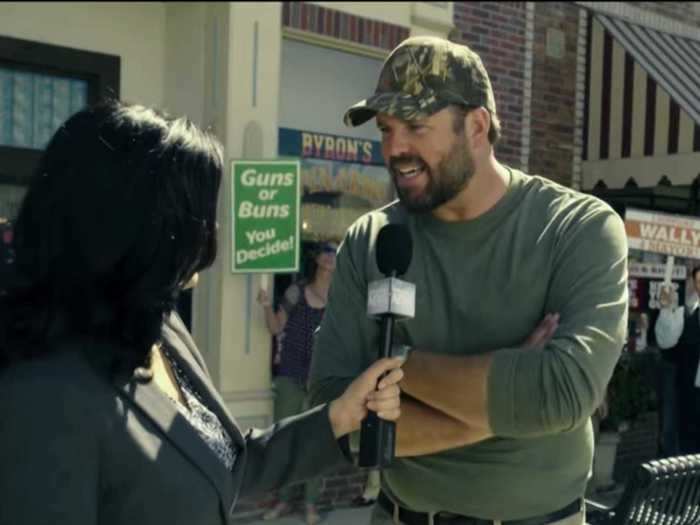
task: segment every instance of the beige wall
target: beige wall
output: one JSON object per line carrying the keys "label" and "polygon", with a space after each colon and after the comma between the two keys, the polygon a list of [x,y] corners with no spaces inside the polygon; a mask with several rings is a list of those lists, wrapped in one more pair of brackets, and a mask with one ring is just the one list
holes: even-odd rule
{"label": "beige wall", "polygon": [[203,125],[205,92],[205,32],[206,4],[197,2],[175,2],[167,4],[166,9],[164,88],[163,108],[177,115],[185,115],[198,125]]}
{"label": "beige wall", "polygon": [[583,190],[590,190],[601,178],[609,188],[622,188],[629,178],[633,177],[640,187],[651,187],[656,185],[664,174],[666,175],[673,185],[689,185],[700,172],[700,153],[688,153],[684,154],[668,155],[641,158],[589,161],[582,163],[583,175]]}
{"label": "beige wall", "polygon": [[454,2],[411,2],[411,36],[436,36],[446,38],[454,26],[453,19],[453,14]]}
{"label": "beige wall", "polygon": [[89,2],[0,2],[0,35],[91,51],[120,55],[122,59],[121,86],[121,99],[161,107],[164,101],[165,15],[165,4],[160,2],[147,3],[107,2],[103,3]]}

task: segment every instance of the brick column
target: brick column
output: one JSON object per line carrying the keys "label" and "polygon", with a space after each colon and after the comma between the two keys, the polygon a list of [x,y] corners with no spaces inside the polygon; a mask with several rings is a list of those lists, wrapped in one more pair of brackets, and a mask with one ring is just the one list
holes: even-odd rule
{"label": "brick column", "polygon": [[522,127],[528,124],[523,122],[523,109],[525,88],[526,44],[526,2],[454,2],[454,17],[455,29],[451,36],[451,40],[467,45],[480,55],[488,72],[494,89],[497,111],[502,124],[502,138],[496,149],[497,156],[502,162],[517,168],[522,168]]}
{"label": "brick column", "polygon": [[[574,148],[575,111],[577,68],[577,48],[579,25],[579,7],[569,2],[536,2],[533,73],[530,172],[544,176],[567,186],[571,186]],[[552,40],[563,38],[564,47],[558,49],[552,45]],[[549,52],[547,45],[549,38],[550,42]]]}

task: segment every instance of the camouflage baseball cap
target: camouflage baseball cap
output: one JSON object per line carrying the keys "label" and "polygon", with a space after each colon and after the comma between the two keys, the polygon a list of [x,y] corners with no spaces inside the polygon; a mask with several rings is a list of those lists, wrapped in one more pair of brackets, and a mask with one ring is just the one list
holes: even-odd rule
{"label": "camouflage baseball cap", "polygon": [[406,39],[393,50],[383,65],[374,95],[350,107],[345,113],[344,121],[347,126],[359,126],[381,112],[407,120],[412,120],[429,116],[451,104],[456,104],[471,107],[484,107],[495,115],[495,103],[490,80],[479,56],[466,46],[454,43],[441,38],[423,36]]}

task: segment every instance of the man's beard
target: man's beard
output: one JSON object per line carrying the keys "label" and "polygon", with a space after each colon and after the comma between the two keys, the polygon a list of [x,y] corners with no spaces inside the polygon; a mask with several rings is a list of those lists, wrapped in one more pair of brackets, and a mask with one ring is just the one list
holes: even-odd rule
{"label": "man's beard", "polygon": [[[457,139],[448,153],[439,163],[435,172],[421,159],[404,157],[391,160],[391,170],[400,200],[409,211],[415,213],[424,213],[432,211],[452,199],[464,189],[473,176],[474,172],[474,166],[473,159],[464,141],[463,133]],[[395,183],[398,171],[394,166],[400,160],[414,160],[423,164],[428,176],[428,182],[423,192],[416,197],[412,197],[409,191],[404,191]]]}

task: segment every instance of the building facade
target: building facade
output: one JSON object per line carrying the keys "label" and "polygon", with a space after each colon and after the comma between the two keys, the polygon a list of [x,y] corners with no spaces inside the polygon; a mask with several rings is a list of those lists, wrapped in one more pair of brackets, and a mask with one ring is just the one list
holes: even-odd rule
{"label": "building facade", "polygon": [[[226,159],[271,159],[290,156],[302,158],[302,241],[337,240],[356,216],[391,200],[394,193],[379,154],[378,133],[373,125],[346,129],[341,120],[345,107],[372,92],[379,70],[390,50],[408,36],[430,34],[467,44],[480,54],[492,80],[503,133],[496,156],[508,165],[614,200],[625,185],[653,190],[664,177],[680,192],[683,207],[700,164],[700,111],[694,97],[699,87],[700,8],[696,2],[375,2],[0,3],[0,216],[12,217],[23,194],[31,162],[42,146],[41,140],[67,113],[101,94],[110,93],[128,101],[157,106],[213,130],[224,144]],[[231,274],[230,177],[225,177],[220,196],[220,255],[214,267],[204,273],[190,305],[192,330],[226,402],[243,427],[272,423],[271,341],[255,298],[262,276]],[[323,504],[341,504],[359,494],[365,474],[350,468],[326,479]],[[258,514],[273,496],[240,505],[240,518]],[[276,295],[295,278],[292,274],[274,277]],[[53,120],[42,121],[42,105],[51,102]],[[653,54],[639,44],[654,42]],[[679,67],[669,66],[669,54]]]}

